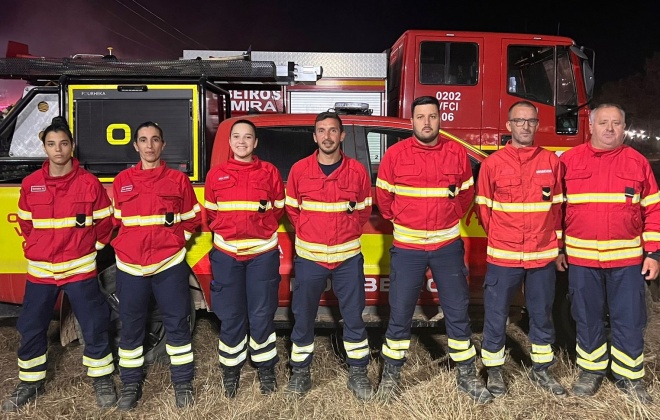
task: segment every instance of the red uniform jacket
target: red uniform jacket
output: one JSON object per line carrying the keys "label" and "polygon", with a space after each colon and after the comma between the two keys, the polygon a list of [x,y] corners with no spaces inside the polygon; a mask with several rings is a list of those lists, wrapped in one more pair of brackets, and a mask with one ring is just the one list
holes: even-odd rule
{"label": "red uniform jacket", "polygon": [[570,264],[596,268],[610,268],[641,264],[644,252],[654,252],[660,249],[660,193],[649,163],[645,157],[626,144],[609,151],[594,149],[589,142],[575,147],[562,154],[560,160],[564,168],[565,192],[566,196],[564,237],[567,259]]}
{"label": "red uniform jacket", "polygon": [[111,242],[116,254],[117,268],[133,276],[146,276],[155,274],[173,266],[184,260],[186,251],[185,244],[201,222],[200,207],[189,179],[182,172],[169,168],[161,160],[161,166],[155,169],[143,170],[141,161],[134,167],[125,170],[118,174],[113,183],[114,216],[121,224],[118,236]]}
{"label": "red uniform jacket", "polygon": [[342,153],[342,164],[328,176],[323,173],[317,160],[318,150],[314,154],[295,163],[291,168],[286,189],[286,212],[296,231],[296,241],[295,246],[297,255],[331,269],[361,252],[360,237],[365,223],[369,220],[372,203],[370,178],[364,166],[356,160],[348,157]]}
{"label": "red uniform jacket", "polygon": [[436,146],[423,146],[412,137],[391,146],[384,155],[379,167],[376,194],[377,205],[383,217],[393,223],[394,233],[393,244],[400,248],[430,251],[435,250],[454,241],[460,237],[459,222],[469,209],[474,197],[474,183],[470,163],[465,150],[461,145],[451,140],[440,138]]}
{"label": "red uniform jacket", "polygon": [[26,242],[24,251],[25,257],[28,261],[27,278],[34,283],[61,284],[87,279],[96,275],[96,251],[101,249],[110,241],[113,229],[111,203],[105,190],[97,178],[80,167],[78,162],[74,157],[72,171],[63,177],[51,177],[49,173],[49,160],[44,163],[42,169],[33,173],[24,179],[21,187],[18,208],[19,224]]}
{"label": "red uniform jacket", "polygon": [[280,217],[284,214],[284,185],[278,169],[269,162],[262,161],[253,155],[253,161],[248,163],[235,160],[234,158],[211,169],[208,174],[205,187],[205,204],[209,225],[214,234],[214,244],[215,248],[239,260],[247,260],[278,247],[277,231]]}
{"label": "red uniform jacket", "polygon": [[532,268],[542,267],[555,260],[558,255],[558,239],[562,230],[561,211],[563,200],[562,185],[559,159],[555,153],[536,146],[517,148],[509,144],[489,156],[483,163],[479,173],[476,202],[479,217],[488,237],[487,261],[500,266]]}

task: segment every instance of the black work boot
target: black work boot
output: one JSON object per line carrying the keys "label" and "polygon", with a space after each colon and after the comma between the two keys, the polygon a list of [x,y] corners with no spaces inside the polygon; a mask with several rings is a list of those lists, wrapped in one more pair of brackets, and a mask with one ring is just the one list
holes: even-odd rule
{"label": "black work boot", "polygon": [[472,364],[459,364],[456,366],[457,370],[457,384],[459,390],[466,393],[477,403],[486,403],[491,402],[494,398],[493,396],[486,387],[476,373],[476,367]]}
{"label": "black work boot", "polygon": [[301,368],[293,367],[292,372],[287,385],[285,392],[289,394],[303,395],[310,391],[312,387],[311,375],[309,367]]}
{"label": "black work boot", "polygon": [[258,369],[258,375],[260,383],[260,390],[261,394],[266,395],[271,394],[277,390],[277,384],[275,372],[273,367],[262,367]]}
{"label": "black work boot", "polygon": [[142,395],[142,383],[137,382],[135,383],[125,384],[122,389],[120,395],[117,406],[120,411],[128,411],[136,407],[138,402]]}
{"label": "black work boot", "polygon": [[101,408],[109,408],[114,406],[117,402],[117,396],[115,388],[114,383],[110,375],[106,375],[100,377],[94,378],[93,382],[93,386],[95,391],[97,407]]}
{"label": "black work boot", "polygon": [[640,380],[620,379],[615,382],[616,387],[626,393],[630,399],[637,400],[644,404],[649,404],[653,401],[651,396],[647,393],[644,383]]}
{"label": "black work boot", "polygon": [[401,374],[401,366],[396,366],[389,363],[385,362],[379,386],[376,395],[377,398],[387,403],[388,402],[397,395],[400,390]]}
{"label": "black work boot", "polygon": [[548,371],[548,369],[537,370],[533,369],[531,377],[533,383],[534,383],[543,389],[557,396],[563,397],[567,395],[565,388],[557,381],[553,374]]}
{"label": "black work boot", "polygon": [[236,395],[239,387],[241,367],[240,366],[236,367],[223,367],[223,385],[225,390],[224,393],[226,397],[230,398],[234,398]]}
{"label": "black work boot", "polygon": [[45,389],[43,385],[45,381],[41,381],[31,382],[21,381],[16,387],[14,391],[8,399],[3,402],[2,409],[3,412],[14,412],[36,398],[40,394],[44,393]]}
{"label": "black work boot", "polygon": [[193,388],[192,383],[189,381],[174,384],[175,398],[175,403],[177,408],[182,408],[193,405],[194,401]]}
{"label": "black work boot", "polygon": [[488,375],[486,388],[494,397],[498,397],[503,395],[507,393],[507,388],[504,381],[501,366],[495,367],[490,367],[486,370]]}
{"label": "black work boot", "polygon": [[580,369],[580,373],[578,379],[573,383],[572,387],[572,391],[575,395],[584,397],[593,396],[597,392],[601,385],[603,381],[604,376],[599,374],[591,373]]}
{"label": "black work boot", "polygon": [[367,374],[367,366],[349,366],[348,375],[349,374],[347,388],[351,390],[356,397],[361,400],[370,400],[374,394],[374,390]]}

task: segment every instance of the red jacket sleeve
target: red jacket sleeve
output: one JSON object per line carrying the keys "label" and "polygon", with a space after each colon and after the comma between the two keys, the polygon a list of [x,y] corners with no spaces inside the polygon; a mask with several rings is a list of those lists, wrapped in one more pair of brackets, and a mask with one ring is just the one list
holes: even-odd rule
{"label": "red jacket sleeve", "polygon": [[377,175],[376,190],[376,203],[383,218],[390,221],[393,219],[392,204],[395,198],[394,189],[394,178],[392,170],[393,162],[391,155],[392,151],[386,151],[381,160]]}
{"label": "red jacket sleeve", "polygon": [[470,161],[464,149],[460,145],[464,164],[463,165],[463,175],[461,179],[461,185],[456,185],[461,189],[457,197],[461,210],[460,214],[461,218],[467,213],[474,200],[475,195],[474,180]]}
{"label": "red jacket sleeve", "polygon": [[483,228],[487,235],[489,234],[488,228],[492,212],[492,204],[494,192],[494,183],[493,185],[494,178],[491,169],[486,160],[482,165],[476,190],[475,204],[477,207],[477,215],[481,223]]}
{"label": "red jacket sleeve", "polygon": [[187,177],[182,177],[182,199],[183,197],[181,213],[182,226],[184,230],[185,239],[188,240],[197,229],[201,223],[201,208],[195,194],[194,190],[190,181]]}
{"label": "red jacket sleeve", "polygon": [[217,204],[213,191],[213,182],[217,177],[213,176],[214,172],[213,168],[207,175],[204,190],[204,206],[206,210],[207,224],[209,226],[211,225],[217,216]]}
{"label": "red jacket sleeve", "polygon": [[18,221],[23,237],[27,240],[32,231],[33,227],[32,220],[32,210],[27,202],[26,195],[26,186],[22,184],[20,191],[18,206]]}
{"label": "red jacket sleeve", "polygon": [[641,204],[642,219],[644,224],[643,231],[644,250],[647,252],[656,252],[660,250],[660,193],[658,190],[657,182],[649,164],[647,161],[644,167],[645,178],[642,185],[641,198],[640,204]]}
{"label": "red jacket sleeve", "polygon": [[286,189],[285,207],[286,213],[295,230],[297,226],[300,213],[300,204],[298,199],[299,195],[297,182],[298,172],[298,166],[294,164],[289,174]]}
{"label": "red jacket sleeve", "polygon": [[372,209],[371,183],[370,178],[366,170],[360,163],[359,166],[363,169],[361,172],[361,183],[360,190],[358,198],[360,202],[357,204],[359,213],[360,226],[364,226],[369,220],[371,215]]}
{"label": "red jacket sleeve", "polygon": [[552,169],[555,176],[555,184],[553,190],[552,206],[551,210],[553,218],[555,222],[555,232],[557,237],[558,247],[561,251],[563,248],[563,218],[564,196],[563,178],[564,178],[563,166],[557,158]]}
{"label": "red jacket sleeve", "polygon": [[113,217],[114,210],[110,199],[107,194],[106,190],[98,180],[94,179],[93,181],[96,189],[96,199],[93,205],[93,218],[95,226],[96,240],[96,249],[100,250],[103,248],[110,242],[114,228]]}
{"label": "red jacket sleeve", "polygon": [[285,191],[283,181],[281,175],[279,171],[276,167],[273,167],[272,176],[272,183],[274,195],[273,210],[273,214],[278,221],[283,215],[285,211],[284,207],[285,203]]}

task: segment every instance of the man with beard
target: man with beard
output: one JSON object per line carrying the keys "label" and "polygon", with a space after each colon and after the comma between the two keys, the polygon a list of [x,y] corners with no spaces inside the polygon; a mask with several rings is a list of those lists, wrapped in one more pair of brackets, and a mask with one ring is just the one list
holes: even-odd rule
{"label": "man with beard", "polygon": [[429,267],[437,286],[438,296],[444,312],[450,356],[457,366],[457,387],[479,403],[492,401],[493,397],[476,374],[475,362],[476,351],[471,339],[472,333],[468,314],[469,294],[464,261],[464,247],[459,228],[461,218],[467,213],[474,196],[474,183],[470,164],[464,146],[439,136],[440,120],[438,99],[425,95],[414,100],[412,104],[412,122],[414,136],[390,147],[384,155],[378,171],[376,198],[382,217],[393,222],[393,244],[390,250],[390,290],[389,294],[390,318],[381,353],[385,362],[377,397],[387,401],[399,391],[401,369],[405,362],[410,343],[412,317],[426,273]]}
{"label": "man with beard", "polygon": [[295,163],[290,170],[286,191],[285,210],[296,232],[294,269],[295,273],[292,308],[295,321],[291,336],[292,345],[291,358],[292,373],[285,392],[302,396],[312,388],[310,369],[314,348],[314,326],[321,295],[325,289],[327,279],[331,278],[333,290],[337,298],[344,323],[343,340],[349,367],[348,387],[361,401],[373,397],[373,388],[367,376],[367,367],[370,355],[364,321],[362,315],[365,306],[364,273],[364,260],[361,251],[360,238],[363,226],[370,218],[372,201],[370,176],[360,162],[345,155],[340,148],[345,136],[341,119],[333,112],[323,112],[317,116],[313,137],[319,148],[314,154]]}

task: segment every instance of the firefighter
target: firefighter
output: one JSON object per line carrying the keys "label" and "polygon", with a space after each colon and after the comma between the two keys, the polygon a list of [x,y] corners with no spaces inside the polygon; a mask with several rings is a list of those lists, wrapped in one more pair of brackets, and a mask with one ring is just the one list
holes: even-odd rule
{"label": "firefighter", "polygon": [[494,399],[476,374],[475,361],[476,351],[471,339],[472,335],[468,313],[469,295],[464,258],[464,247],[459,228],[461,218],[467,213],[474,196],[473,176],[465,149],[458,143],[439,137],[440,122],[439,103],[435,97],[423,96],[412,101],[412,123],[414,136],[391,146],[384,155],[379,168],[376,189],[376,201],[383,217],[393,223],[393,244],[390,250],[390,290],[389,295],[390,317],[381,353],[385,361],[378,393],[380,399],[388,401],[399,391],[401,370],[410,346],[412,316],[428,267],[433,275],[444,314],[450,356],[457,365],[457,387],[481,404]]}
{"label": "firefighter", "polygon": [[524,292],[530,324],[531,359],[533,363],[531,379],[542,388],[557,396],[565,396],[567,392],[547,369],[556,362],[552,348],[555,337],[552,315],[556,278],[555,261],[558,255],[558,234],[561,235],[561,207],[563,200],[559,159],[555,153],[534,145],[534,138],[539,122],[537,108],[529,101],[518,101],[509,108],[506,126],[512,136],[508,144],[488,157],[482,164],[478,180],[476,201],[479,218],[488,238],[486,275],[484,282],[484,299],[485,319],[481,351],[482,361],[488,372],[487,388],[495,398],[507,392],[501,369],[505,361],[506,323],[511,300],[524,282]]}
{"label": "firefighter", "polygon": [[185,261],[186,243],[201,222],[200,208],[190,181],[183,172],[169,168],[160,156],[166,144],[161,127],[150,121],[137,126],[134,137],[134,148],[139,153],[140,161],[136,166],[120,172],[113,182],[114,216],[120,224],[118,235],[112,242],[116,255],[116,290],[119,303],[119,312],[122,328],[120,333],[119,354],[120,375],[123,385],[118,404],[120,410],[129,410],[135,407],[142,394],[144,356],[143,347],[150,300],[154,297],[163,320],[166,337],[166,350],[170,358],[171,378],[174,386],[176,406],[181,408],[193,404],[193,387],[194,365],[189,322],[190,308],[189,276],[190,268]]}
{"label": "firefighter", "polygon": [[[571,313],[576,322],[577,336],[577,364],[580,369],[579,377],[571,388],[577,396],[590,396],[595,394],[601,385],[609,363],[617,387],[632,398],[647,404],[653,401],[644,386],[644,330],[647,319],[645,300],[646,281],[657,278],[660,253],[660,193],[648,160],[633,148],[623,144],[625,133],[625,111],[617,104],[602,104],[591,111],[589,118],[591,142],[574,147],[561,155],[560,160],[563,165],[566,197],[564,237],[565,252],[557,258],[557,269],[563,271],[568,268]],[[611,331],[609,347],[603,320],[608,311]]]}
{"label": "firefighter", "polygon": [[262,394],[269,394],[275,391],[277,386],[274,368],[278,361],[274,317],[278,304],[280,254],[278,247],[278,221],[284,212],[284,185],[278,169],[270,163],[261,160],[253,153],[258,144],[255,126],[250,120],[239,120],[231,126],[229,142],[233,155],[229,160],[209,170],[205,187],[205,204],[209,226],[213,233],[214,246],[209,255],[214,278],[211,284],[211,307],[221,322],[219,336],[219,359],[223,372],[223,382],[226,397],[234,397],[238,390],[241,368],[245,363],[248,353],[257,370]]}
{"label": "firefighter", "polygon": [[286,194],[286,212],[296,232],[295,246],[296,254],[294,262],[295,280],[292,301],[292,310],[295,321],[291,335],[292,347],[290,361],[292,372],[286,389],[287,393],[301,395],[307,393],[312,387],[310,371],[314,348],[314,325],[322,293],[326,287],[326,282],[330,277],[344,323],[343,332],[343,341],[349,369],[348,387],[359,400],[369,400],[373,395],[373,387],[366,373],[370,354],[365,326],[362,315],[365,306],[364,273],[364,260],[361,250],[360,238],[364,224],[370,219],[372,201],[370,178],[365,168],[360,162],[345,155],[340,148],[346,134],[339,116],[332,112],[324,112],[317,115],[313,136],[318,148],[311,156],[301,159],[292,166],[288,180]]}
{"label": "firefighter", "polygon": [[97,178],[80,167],[78,160],[73,157],[74,145],[73,137],[63,117],[56,117],[44,131],[41,137],[47,158],[42,168],[23,179],[18,206],[19,225],[25,240],[24,254],[28,264],[23,307],[16,327],[22,338],[18,350],[19,382],[15,390],[2,407],[5,412],[16,411],[43,392],[47,368],[47,332],[60,290],[65,293],[80,325],[85,344],[82,363],[87,367],[87,375],[92,377],[98,407],[109,408],[116,403],[117,398],[111,375],[114,369],[108,334],[110,308],[100,290],[97,278],[96,254],[110,241],[113,229],[111,200]]}

